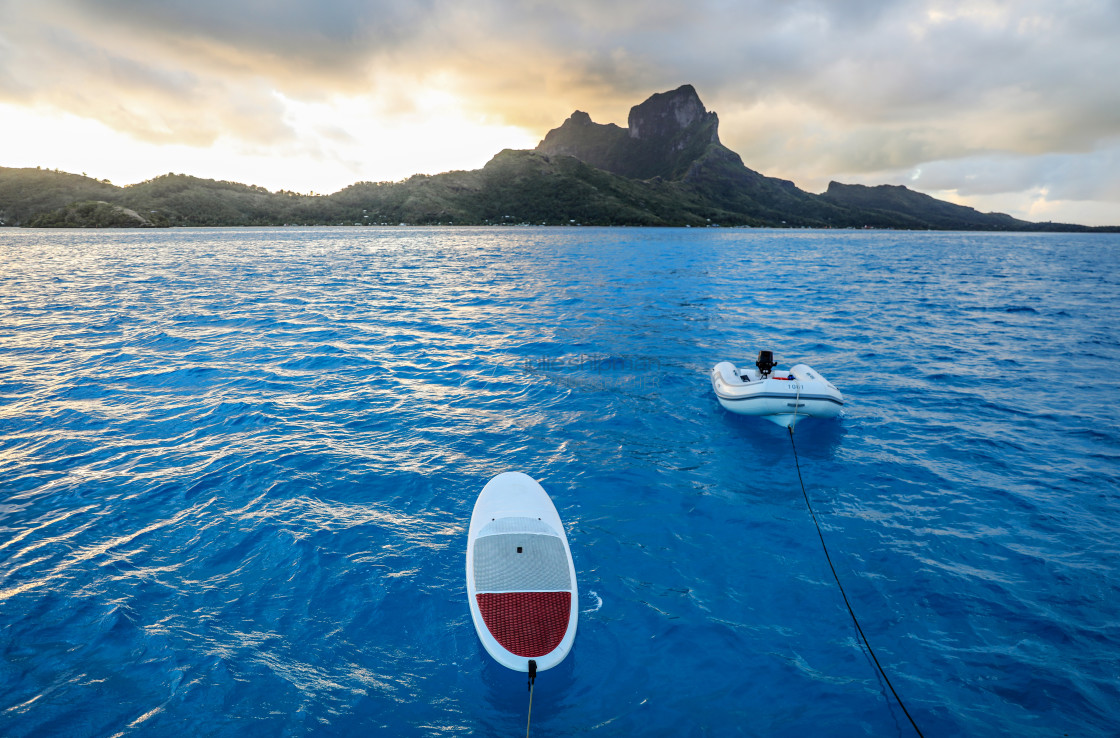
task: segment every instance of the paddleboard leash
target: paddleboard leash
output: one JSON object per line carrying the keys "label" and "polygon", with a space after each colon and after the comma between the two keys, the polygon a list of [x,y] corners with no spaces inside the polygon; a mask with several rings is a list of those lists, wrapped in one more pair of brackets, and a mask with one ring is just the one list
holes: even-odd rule
{"label": "paddleboard leash", "polygon": [[528,663],[528,680],[529,702],[526,730],[526,738],[529,738],[532,705],[533,689],[535,682],[537,667],[536,661],[531,659]]}
{"label": "paddleboard leash", "polygon": [[794,437],[793,425],[789,425],[789,432],[798,476],[804,500],[816,528],[827,561],[851,618],[865,646],[880,674],[915,731],[920,738],[924,738],[923,734],[910,714],[879,661],[866,636],[850,603],[833,564],[818,521],[807,494],[800,467]]}

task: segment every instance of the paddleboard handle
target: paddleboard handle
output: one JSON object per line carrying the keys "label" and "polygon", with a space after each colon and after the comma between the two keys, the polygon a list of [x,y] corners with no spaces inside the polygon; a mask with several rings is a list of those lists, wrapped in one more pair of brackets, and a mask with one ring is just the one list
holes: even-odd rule
{"label": "paddleboard handle", "polygon": [[531,659],[528,663],[528,686],[530,693],[535,682],[537,667],[536,661]]}

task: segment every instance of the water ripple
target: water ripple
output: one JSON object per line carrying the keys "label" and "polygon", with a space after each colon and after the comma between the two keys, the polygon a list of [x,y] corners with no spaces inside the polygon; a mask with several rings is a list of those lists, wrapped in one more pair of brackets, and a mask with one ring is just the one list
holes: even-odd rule
{"label": "water ripple", "polygon": [[1113,236],[642,229],[432,229],[186,229],[161,232],[0,230],[0,731],[4,736],[506,734],[524,724],[525,681],[487,660],[471,627],[462,579],[466,521],[480,487],[497,472],[519,468],[542,480],[564,516],[580,580],[580,634],[568,660],[538,678],[533,723],[541,733],[664,734],[903,735],[907,731],[860,647],[802,504],[788,438],[776,426],[726,414],[714,401],[705,374],[717,360],[747,362],[761,347],[820,368],[849,398],[842,420],[800,425],[796,436],[804,475],[841,578],[879,657],[927,735],[1113,736],[1120,701],[1114,666],[1120,656],[1119,454],[1120,336],[1113,315],[1120,300],[1120,242]]}

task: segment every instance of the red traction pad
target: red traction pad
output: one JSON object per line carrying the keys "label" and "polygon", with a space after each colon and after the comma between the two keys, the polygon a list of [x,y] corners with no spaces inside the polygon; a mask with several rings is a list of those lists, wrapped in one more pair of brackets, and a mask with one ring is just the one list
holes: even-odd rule
{"label": "red traction pad", "polygon": [[482,593],[475,596],[487,629],[505,649],[518,656],[531,658],[543,656],[554,650],[562,640],[567,630],[571,605],[571,592],[512,592],[508,593]]}

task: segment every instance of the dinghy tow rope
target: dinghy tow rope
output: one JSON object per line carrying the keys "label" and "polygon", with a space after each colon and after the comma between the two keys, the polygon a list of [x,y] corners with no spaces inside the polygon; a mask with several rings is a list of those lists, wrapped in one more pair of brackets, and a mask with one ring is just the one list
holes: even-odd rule
{"label": "dinghy tow rope", "polygon": [[529,702],[526,729],[526,738],[529,738],[533,691],[537,669],[537,665],[535,660],[529,660],[528,665],[528,680]]}
{"label": "dinghy tow rope", "polygon": [[[800,468],[794,437],[794,431],[792,423],[788,428],[798,477],[805,502],[818,533],[821,545],[835,580],[851,618],[867,650],[880,674],[915,731],[920,738],[924,738],[923,734],[913,719],[876,656],[863,630],[843,588],[825,542],[822,531],[806,491]],[[796,403],[794,417],[796,418]]]}

